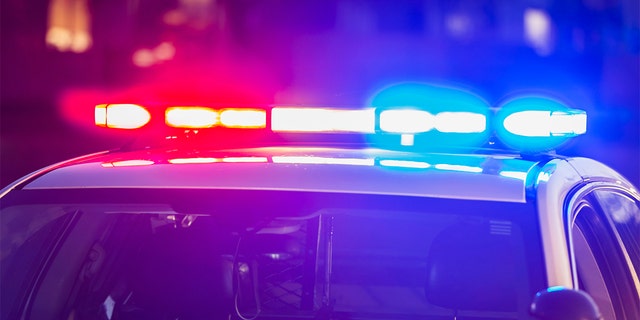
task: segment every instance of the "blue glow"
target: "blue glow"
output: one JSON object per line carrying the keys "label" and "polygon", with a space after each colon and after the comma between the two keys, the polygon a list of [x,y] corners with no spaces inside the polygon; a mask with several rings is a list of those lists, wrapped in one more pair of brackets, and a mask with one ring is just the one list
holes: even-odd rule
{"label": "blue glow", "polygon": [[[412,83],[408,82],[389,86],[378,92],[371,100],[370,105],[376,108],[376,112],[379,116],[376,129],[386,134],[375,137],[376,143],[391,147],[404,145],[427,149],[433,148],[440,149],[463,147],[479,147],[489,140],[490,132],[488,125],[490,110],[488,103],[479,97],[464,90],[422,83]],[[402,137],[399,144],[398,138],[391,138],[395,134],[413,134],[412,138]]]}
{"label": "blue glow", "polygon": [[487,118],[485,115],[471,112],[441,112],[436,115],[435,122],[435,129],[444,133],[483,133],[487,128]]}
{"label": "blue glow", "polygon": [[435,116],[426,111],[409,109],[401,109],[397,110],[385,110],[380,112],[380,129],[385,132],[411,134],[427,132],[434,129],[443,133],[481,133],[485,131],[487,127],[487,117],[482,114],[470,112],[441,112],[435,115]]}
{"label": "blue glow", "polygon": [[412,168],[421,169],[425,169],[431,167],[429,163],[417,161],[397,160],[380,160],[380,165],[384,166],[393,167]]}
{"label": "blue glow", "polygon": [[586,112],[579,110],[570,110],[565,112],[559,111],[552,111],[530,110],[516,112],[509,115],[505,118],[503,123],[506,130],[513,134],[527,137],[574,136],[586,133]]}
{"label": "blue glow", "polygon": [[399,110],[386,110],[381,112],[379,117],[380,125],[380,129],[386,132],[399,133],[418,133],[430,131],[434,128],[434,116],[428,112],[420,110],[411,110],[401,109]]}
{"label": "blue glow", "polygon": [[550,292],[554,292],[566,290],[566,287],[562,286],[552,286],[554,287],[550,287],[545,291]]}
{"label": "blue glow", "polygon": [[535,96],[522,96],[508,101],[501,106],[494,119],[494,125],[497,137],[507,146],[523,152],[542,152],[554,149],[562,145],[572,137],[586,133],[587,117],[584,111],[570,108],[561,102],[547,97]]}

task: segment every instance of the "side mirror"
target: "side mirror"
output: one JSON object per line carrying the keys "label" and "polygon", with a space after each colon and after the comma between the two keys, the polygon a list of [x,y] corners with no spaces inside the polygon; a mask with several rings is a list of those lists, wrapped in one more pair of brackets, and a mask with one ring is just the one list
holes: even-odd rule
{"label": "side mirror", "polygon": [[549,320],[601,320],[602,317],[597,306],[591,297],[583,291],[569,289],[562,287],[552,287],[545,290],[538,292],[535,297],[531,306],[530,312],[535,318]]}

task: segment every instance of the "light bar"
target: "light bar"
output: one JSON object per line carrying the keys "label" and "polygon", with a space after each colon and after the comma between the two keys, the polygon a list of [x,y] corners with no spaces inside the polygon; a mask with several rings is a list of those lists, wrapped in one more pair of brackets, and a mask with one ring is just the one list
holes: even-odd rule
{"label": "light bar", "polygon": [[485,131],[487,127],[487,119],[484,114],[469,112],[441,112],[435,115],[435,116],[426,111],[409,109],[399,110],[385,110],[380,113],[380,129],[385,132],[407,134],[412,134],[428,132],[434,129],[443,133],[481,133]]}
{"label": "light bar", "polygon": [[220,112],[220,124],[225,127],[232,128],[266,128],[266,111],[259,109],[222,109]]}
{"label": "light bar", "polygon": [[178,128],[209,128],[219,124],[219,115],[217,111],[213,109],[205,107],[187,107],[177,106],[173,107],[167,108],[165,112],[165,122],[168,126]]}
{"label": "light bar", "polygon": [[487,127],[487,119],[485,115],[471,112],[441,112],[436,115],[435,122],[435,129],[444,133],[480,133],[485,131]]}
{"label": "light bar", "polygon": [[570,137],[580,135],[586,133],[586,113],[581,110],[572,109],[564,111],[533,110],[516,112],[509,115],[503,121],[504,128],[509,132],[516,135],[527,137],[539,137],[562,136]]}
{"label": "light bar", "polygon": [[387,132],[396,133],[402,133],[406,134],[427,132],[433,129],[435,118],[430,112],[419,110],[404,109],[406,110],[385,110],[380,113],[380,129]]}
{"label": "light bar", "polygon": [[143,127],[149,122],[151,117],[149,112],[143,106],[132,104],[102,104],[95,107],[95,124],[102,127],[124,129],[135,129]]}
{"label": "light bar", "polygon": [[374,108],[353,110],[312,108],[277,107],[272,109],[272,118],[271,129],[276,132],[349,132],[372,133],[375,131],[375,113]]}

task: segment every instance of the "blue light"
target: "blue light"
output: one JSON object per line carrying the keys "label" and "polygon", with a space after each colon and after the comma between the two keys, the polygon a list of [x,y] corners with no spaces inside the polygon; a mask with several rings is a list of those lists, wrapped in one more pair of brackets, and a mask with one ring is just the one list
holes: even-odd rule
{"label": "blue light", "polygon": [[444,133],[481,133],[485,131],[487,127],[487,117],[482,114],[470,112],[441,112],[436,115],[435,122],[435,129]]}
{"label": "blue light", "polygon": [[377,120],[376,129],[380,134],[375,137],[377,144],[381,144],[387,147],[410,146],[420,149],[444,149],[464,147],[479,147],[489,140],[490,131],[488,125],[490,110],[488,103],[479,97],[464,90],[422,83],[401,83],[384,88],[371,99],[370,105],[376,108]]}
{"label": "blue light", "polygon": [[380,112],[379,120],[380,124],[380,129],[386,132],[397,133],[417,133],[428,132],[434,128],[434,116],[428,112],[420,110],[402,109],[397,110],[387,110]]}
{"label": "blue light", "polygon": [[586,112],[579,110],[555,111],[528,110],[516,112],[509,115],[505,118],[503,124],[506,130],[516,135],[528,137],[570,136],[574,136],[586,133]]}
{"label": "blue light", "polygon": [[562,286],[552,286],[554,287],[550,287],[545,291],[549,292],[553,292],[566,290],[566,287]]}
{"label": "blue light", "polygon": [[507,146],[525,153],[532,152],[542,152],[552,150],[562,145],[571,138],[586,133],[587,117],[584,111],[570,108],[558,100],[540,96],[523,96],[508,101],[502,105],[496,114],[493,124],[495,128],[497,137]]}

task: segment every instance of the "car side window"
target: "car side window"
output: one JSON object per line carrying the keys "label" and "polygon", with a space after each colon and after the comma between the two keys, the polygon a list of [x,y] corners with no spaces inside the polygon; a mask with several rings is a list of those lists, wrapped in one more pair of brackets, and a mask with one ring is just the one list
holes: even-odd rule
{"label": "car side window", "polygon": [[589,293],[598,305],[604,319],[635,319],[640,317],[638,295],[634,284],[633,269],[628,263],[626,252],[620,240],[616,227],[612,226],[611,220],[601,208],[592,192],[580,199],[574,208],[570,227],[571,243],[571,251],[573,256],[578,288]]}
{"label": "car side window", "polygon": [[594,192],[603,212],[610,217],[610,219],[620,237],[623,244],[630,259],[636,274],[640,274],[640,208],[638,202],[628,195],[608,190],[598,190]]}

